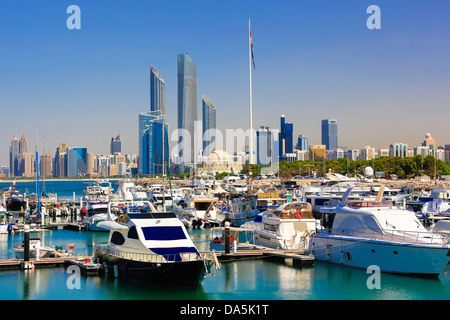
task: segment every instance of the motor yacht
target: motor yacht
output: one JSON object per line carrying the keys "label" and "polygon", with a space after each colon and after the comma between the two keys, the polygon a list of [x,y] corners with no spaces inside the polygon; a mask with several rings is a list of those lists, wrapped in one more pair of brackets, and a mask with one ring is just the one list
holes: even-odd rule
{"label": "motor yacht", "polygon": [[126,276],[135,277],[141,281],[148,281],[185,286],[195,289],[202,280],[214,261],[212,256],[202,254],[198,251],[182,223],[173,212],[157,212],[151,203],[147,202],[144,207],[131,207],[134,203],[127,202],[127,211],[114,221],[111,216],[111,205],[118,205],[110,201],[108,212],[108,220],[97,225],[110,231],[108,243],[103,245],[96,245],[95,250],[95,256],[110,270],[117,270],[119,276]]}
{"label": "motor yacht", "polygon": [[[337,205],[322,207],[321,211],[329,217],[329,228],[319,229],[311,236],[309,250],[315,256],[316,260],[364,269],[375,264],[383,272],[425,276],[438,276],[450,260],[448,240],[448,236],[427,230],[419,221],[414,213],[401,207],[395,206],[394,201],[383,201],[383,196],[385,185],[379,183],[356,185],[348,189]],[[358,189],[379,186],[376,196],[369,195],[362,199],[353,200],[350,195]]]}
{"label": "motor yacht", "polygon": [[280,206],[275,210],[269,209],[261,213],[252,221],[246,222],[241,228],[253,229],[255,236],[255,244],[266,247],[277,249],[291,250],[302,249],[308,249],[309,236],[315,232],[317,223],[312,214],[311,205],[306,202],[290,202]]}

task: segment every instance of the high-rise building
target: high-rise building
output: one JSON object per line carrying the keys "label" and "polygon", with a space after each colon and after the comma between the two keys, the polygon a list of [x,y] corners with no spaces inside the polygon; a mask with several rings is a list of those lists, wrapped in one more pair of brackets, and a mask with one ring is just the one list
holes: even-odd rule
{"label": "high-rise building", "polygon": [[[181,150],[180,155],[185,162],[193,162],[195,153],[194,150],[194,124],[197,119],[198,108],[197,104],[198,100],[197,73],[196,65],[191,57],[186,54],[179,54],[178,57],[178,129],[185,129],[190,136],[186,136],[182,135],[180,138],[181,146]],[[188,139],[190,140],[190,144],[188,143]]]}
{"label": "high-rise building", "polygon": [[19,153],[23,153],[28,152],[28,138],[26,134],[24,134],[20,140],[19,143]]}
{"label": "high-rise building", "polygon": [[300,135],[298,136],[297,149],[300,150],[307,150],[309,149],[308,138],[306,135]]}
{"label": "high-rise building", "polygon": [[216,107],[214,103],[211,99],[204,95],[203,94],[202,101],[202,113],[203,119],[202,123],[203,145],[203,153],[209,145],[208,151],[209,150],[208,154],[202,154],[207,157],[211,152],[215,151],[215,136],[212,142],[211,139],[213,137],[210,130],[216,129]]}
{"label": "high-rise building", "polygon": [[289,122],[286,122],[285,115],[281,115],[280,123],[279,142],[279,153],[280,159],[284,153],[292,153],[293,151],[293,123]]}
{"label": "high-rise building", "polygon": [[165,122],[165,116],[161,115],[161,111],[157,110],[139,114],[139,174],[163,174],[168,171],[166,169],[167,167],[169,150],[168,137],[168,126]]}
{"label": "high-rise building", "polygon": [[326,159],[327,150],[325,145],[310,145],[310,156],[311,160],[316,161],[325,161]]}
{"label": "high-rise building", "polygon": [[165,82],[157,70],[152,66],[150,66],[150,111],[161,111],[161,114],[164,115],[166,114],[165,105]]}
{"label": "high-rise building", "polygon": [[19,140],[17,136],[15,135],[14,135],[11,141],[10,150],[9,148],[10,162],[10,176],[12,177],[16,176],[17,170],[15,165],[15,161],[16,157],[19,153]]}
{"label": "high-rise building", "polygon": [[67,177],[73,177],[84,176],[87,172],[87,148],[78,148],[72,147],[74,148],[68,148],[67,153]]}
{"label": "high-rise building", "polygon": [[430,155],[434,156],[437,149],[436,141],[437,140],[432,137],[431,133],[426,133],[424,143],[423,141],[422,146],[428,147],[430,151]]}
{"label": "high-rise building", "polygon": [[63,177],[67,176],[67,144],[61,144],[57,147],[55,155],[53,162],[53,175],[56,177]]}
{"label": "high-rise building", "polygon": [[338,127],[337,120],[333,119],[324,119],[326,120],[322,120],[322,144],[325,145],[327,150],[332,150],[338,148],[338,131],[337,133]]}
{"label": "high-rise building", "polygon": [[115,138],[111,138],[110,148],[110,152],[112,155],[116,153],[121,153],[121,144],[120,135],[116,135],[118,136]]}
{"label": "high-rise building", "polygon": [[52,174],[52,155],[48,153],[41,155],[40,158],[39,169],[40,169],[39,173],[40,177],[44,177],[51,176]]}
{"label": "high-rise building", "polygon": [[35,157],[33,153],[25,152],[24,153],[20,153],[16,156],[15,161],[15,165],[17,169],[16,172],[15,176],[30,177],[36,176],[35,175]]}
{"label": "high-rise building", "polygon": [[389,148],[389,156],[392,157],[399,157],[403,158],[407,156],[408,145],[401,143],[394,143],[396,144],[391,144]]}
{"label": "high-rise building", "polygon": [[272,162],[272,133],[269,127],[261,126],[259,130],[256,133],[256,137],[257,143],[256,141],[257,153],[257,164],[263,166],[270,166]]}

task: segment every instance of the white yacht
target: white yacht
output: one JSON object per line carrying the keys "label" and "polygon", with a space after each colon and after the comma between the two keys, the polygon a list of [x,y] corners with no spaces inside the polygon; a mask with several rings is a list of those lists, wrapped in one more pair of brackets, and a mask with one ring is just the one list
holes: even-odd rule
{"label": "white yacht", "polygon": [[[449,249],[446,236],[426,230],[412,211],[394,205],[393,201],[383,201],[384,184],[365,184],[350,187],[336,206],[322,207],[321,211],[329,215],[331,222],[330,229],[321,229],[312,235],[310,241],[310,250],[317,260],[365,269],[372,265],[378,266],[382,272],[398,273],[411,275],[432,276],[438,276],[450,260]],[[379,187],[376,197],[369,197],[355,201],[350,200],[351,193],[358,189],[373,186]]]}
{"label": "white yacht", "polygon": [[192,227],[204,227],[217,226],[213,222],[217,220],[219,212],[219,210],[216,205],[220,199],[212,194],[210,189],[196,189],[191,190],[184,199],[180,200],[174,208],[174,212],[178,217],[186,222],[186,224]]}
{"label": "white yacht", "polygon": [[109,201],[112,194],[112,189],[111,184],[109,180],[99,179],[101,180],[97,180],[93,183],[86,186],[83,191],[83,201],[89,202],[96,201],[108,202]]}
{"label": "white yacht", "polygon": [[[95,250],[95,256],[111,270],[117,270],[119,275],[132,277],[136,277],[140,281],[148,281],[185,286],[195,289],[203,279],[214,258],[200,253],[195,246],[182,223],[173,212],[157,212],[150,202],[137,210],[131,210],[129,206],[125,213],[114,221],[111,216],[111,206],[119,204],[110,202],[108,213],[108,220],[98,225],[110,231],[108,243],[103,245],[96,245]],[[126,202],[127,205],[135,205],[135,202]]]}
{"label": "white yacht", "polygon": [[450,216],[450,189],[432,189],[430,196],[430,201],[425,202],[422,207],[421,212],[424,216],[428,217],[439,216]]}
{"label": "white yacht", "polygon": [[[108,211],[108,203],[100,202],[94,202],[90,203],[87,209],[86,214],[83,218],[82,222],[86,227],[87,230],[92,231],[107,231],[103,228],[99,228],[97,224],[108,219],[107,213]],[[111,215],[114,219],[118,217],[114,214]]]}
{"label": "white yacht", "polygon": [[269,209],[261,213],[252,221],[247,222],[240,227],[254,230],[255,244],[271,248],[290,250],[303,249],[307,250],[308,246],[309,236],[315,232],[317,221],[312,217],[311,205],[306,202],[293,202],[280,205],[276,210]]}

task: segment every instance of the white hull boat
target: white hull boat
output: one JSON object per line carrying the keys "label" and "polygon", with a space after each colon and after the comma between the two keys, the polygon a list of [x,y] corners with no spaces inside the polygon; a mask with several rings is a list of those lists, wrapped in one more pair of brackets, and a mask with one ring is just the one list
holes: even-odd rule
{"label": "white hull boat", "polygon": [[438,276],[450,260],[449,249],[446,235],[432,232],[425,229],[413,212],[396,206],[392,201],[383,201],[384,184],[376,184],[380,187],[376,198],[368,201],[349,201],[349,196],[354,189],[364,187],[368,185],[355,186],[348,189],[342,198],[340,203],[334,207],[325,207],[321,210],[327,213],[332,221],[331,229],[323,229],[312,235],[310,242],[310,251],[315,256],[316,260],[364,269],[374,265],[378,267],[383,272],[434,277]]}

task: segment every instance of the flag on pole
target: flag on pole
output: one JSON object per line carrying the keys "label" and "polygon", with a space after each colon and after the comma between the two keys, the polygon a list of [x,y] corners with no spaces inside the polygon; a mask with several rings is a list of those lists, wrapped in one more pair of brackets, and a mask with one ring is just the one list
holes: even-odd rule
{"label": "flag on pole", "polygon": [[255,69],[255,64],[253,50],[253,44],[251,32],[250,22],[250,18],[249,20],[249,38],[251,49],[251,54],[253,66]]}

